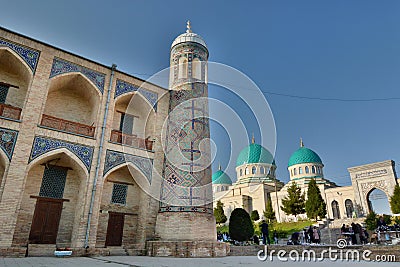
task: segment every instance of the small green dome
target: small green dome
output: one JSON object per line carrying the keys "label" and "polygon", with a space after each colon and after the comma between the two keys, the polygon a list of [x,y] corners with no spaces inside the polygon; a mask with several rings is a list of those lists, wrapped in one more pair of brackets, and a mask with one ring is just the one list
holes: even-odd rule
{"label": "small green dome", "polygon": [[240,166],[244,164],[260,163],[264,163],[276,165],[272,154],[266,149],[262,146],[258,144],[254,143],[252,143],[241,151],[237,159],[236,166]]}
{"label": "small green dome", "polygon": [[318,154],[316,153],[312,150],[303,146],[296,151],[292,154],[289,160],[288,167],[298,164],[307,163],[317,163],[322,164],[322,161]]}
{"label": "small green dome", "polygon": [[215,184],[227,184],[232,185],[232,181],[228,175],[223,171],[221,170],[219,170],[213,174],[212,177],[212,183]]}

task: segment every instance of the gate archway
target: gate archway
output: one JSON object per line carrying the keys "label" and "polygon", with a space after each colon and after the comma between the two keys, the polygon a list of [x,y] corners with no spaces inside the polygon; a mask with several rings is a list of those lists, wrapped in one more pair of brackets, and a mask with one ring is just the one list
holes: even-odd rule
{"label": "gate archway", "polygon": [[376,188],[373,188],[373,189],[369,191],[366,197],[368,205],[369,212],[373,211],[378,214],[391,214],[390,205],[388,199],[388,197],[386,193],[380,189]]}

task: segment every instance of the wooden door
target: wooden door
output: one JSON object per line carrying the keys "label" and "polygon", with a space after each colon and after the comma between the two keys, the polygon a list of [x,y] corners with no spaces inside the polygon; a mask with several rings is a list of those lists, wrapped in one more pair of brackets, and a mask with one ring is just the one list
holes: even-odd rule
{"label": "wooden door", "polygon": [[121,246],[122,244],[123,231],[124,221],[124,215],[123,213],[119,213],[109,212],[109,217],[107,231],[106,241],[105,245],[108,246]]}
{"label": "wooden door", "polygon": [[56,244],[58,230],[62,209],[63,204],[63,200],[57,199],[38,198],[36,204],[35,210],[32,222],[31,230],[29,238],[29,242],[33,244]]}

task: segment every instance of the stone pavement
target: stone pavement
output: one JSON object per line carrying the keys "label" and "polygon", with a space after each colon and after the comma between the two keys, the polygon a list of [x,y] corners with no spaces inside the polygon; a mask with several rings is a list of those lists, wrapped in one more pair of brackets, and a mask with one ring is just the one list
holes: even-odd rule
{"label": "stone pavement", "polygon": [[348,266],[399,266],[399,262],[387,263],[365,262],[332,262],[325,260],[323,263],[319,262],[282,262],[275,260],[262,262],[258,260],[256,256],[235,256],[220,258],[168,258],[136,256],[109,256],[107,257],[74,257],[66,258],[44,257],[12,258],[0,258],[0,266],[11,266],[26,267],[30,266],[51,267],[55,266],[68,267],[77,266],[92,267],[111,267],[132,266],[155,267],[157,266],[168,267],[191,266],[189,267],[206,266],[213,267],[246,266],[294,266],[298,267],[309,266],[321,266],[324,262],[330,265],[347,267]]}

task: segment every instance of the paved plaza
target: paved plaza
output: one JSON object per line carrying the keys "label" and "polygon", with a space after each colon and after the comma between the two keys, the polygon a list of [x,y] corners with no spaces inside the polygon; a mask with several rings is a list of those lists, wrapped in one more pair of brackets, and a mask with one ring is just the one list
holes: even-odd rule
{"label": "paved plaza", "polygon": [[[0,266],[11,266],[26,267],[30,266],[51,267],[56,266],[67,267],[74,266],[97,267],[108,266],[106,267],[129,266],[153,267],[157,266],[168,267],[189,266],[193,267],[200,266],[220,267],[235,266],[294,266],[298,267],[307,266],[321,266],[321,262],[294,262],[290,261],[286,262],[281,262],[276,260],[263,262],[258,260],[256,256],[235,256],[219,258],[169,258],[155,257],[133,256],[111,256],[107,257],[76,257],[66,258],[44,257],[12,258],[0,258]],[[366,262],[348,262],[342,261],[332,262],[327,260],[323,262],[337,266],[398,266],[399,262],[388,263]]]}

